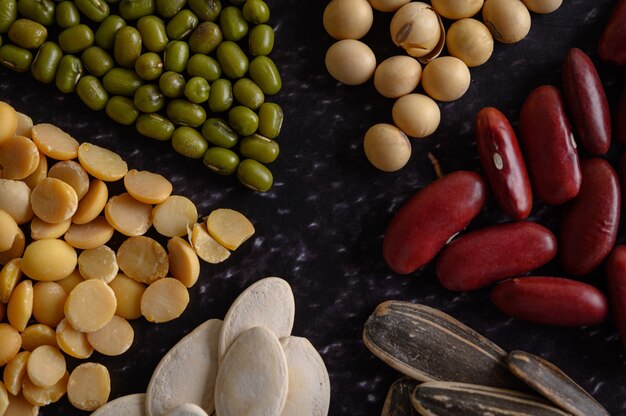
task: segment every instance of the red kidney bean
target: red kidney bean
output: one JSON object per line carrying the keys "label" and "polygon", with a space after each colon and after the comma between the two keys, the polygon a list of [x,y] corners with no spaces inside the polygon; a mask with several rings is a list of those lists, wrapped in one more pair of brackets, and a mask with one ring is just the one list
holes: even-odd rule
{"label": "red kidney bean", "polygon": [[602,292],[591,285],[569,279],[543,276],[541,277],[525,277],[508,280],[496,286],[493,290],[491,296],[492,301],[500,311],[515,318],[540,324],[569,327],[592,325],[598,324],[605,320],[608,312],[608,301]]}
{"label": "red kidney bean", "polygon": [[626,144],[626,87],[624,87],[619,100],[617,106],[614,116],[615,130],[615,136],[620,143]]}
{"label": "red kidney bean", "polygon": [[626,65],[626,0],[620,0],[614,8],[601,36],[598,48],[598,54],[602,60],[619,65]]}
{"label": "red kidney bean", "polygon": [[467,291],[477,289],[507,278],[524,274],[547,263],[555,257],[557,252],[557,245],[556,238],[550,230],[536,223],[530,222],[514,222],[516,223],[501,224],[471,232],[456,239],[443,249],[437,261],[436,272],[441,283],[446,289],[458,291]]}
{"label": "red kidney bean", "polygon": [[519,127],[521,135],[521,141],[535,194],[546,203],[552,205],[563,204],[576,196],[580,188],[581,180],[580,166],[575,144],[565,112],[563,99],[558,89],[553,86],[546,85],[537,88],[528,96],[521,110]]}
{"label": "red kidney bean", "polygon": [[[626,195],[626,152],[621,157],[619,163],[618,171],[618,175],[620,186],[620,195]],[[626,204],[621,204],[621,210],[622,214],[626,214]]]}
{"label": "red kidney bean", "polygon": [[620,207],[621,202],[619,184],[616,173],[606,160],[599,158],[594,158],[582,161],[582,172],[583,178],[580,193],[565,209],[561,218],[559,241],[559,255],[561,264],[566,272],[578,276],[591,272],[608,256],[616,240],[619,223]]}
{"label": "red kidney bean", "polygon": [[388,265],[397,273],[406,274],[413,272],[433,259],[451,237],[466,227],[469,223],[481,210],[485,202],[487,190],[483,177],[473,172],[465,171],[457,171],[438,179],[419,191],[399,209],[386,230],[383,243],[383,256]]}
{"label": "red kidney bean", "polygon": [[478,152],[481,163],[494,194],[495,198],[501,207],[512,219],[523,219],[529,216],[532,207],[532,194],[530,182],[526,168],[515,133],[505,115],[495,108],[488,107],[479,111],[476,118],[475,127]]}
{"label": "red kidney bean", "polygon": [[563,66],[563,82],[564,94],[578,142],[590,153],[597,156],[604,155],[609,149],[611,142],[611,120],[609,107],[605,92],[593,62],[583,51],[577,48],[572,48],[567,53]]}
{"label": "red kidney bean", "polygon": [[608,258],[606,271],[608,284],[609,296],[611,302],[612,314],[620,336],[624,348],[626,348],[626,245],[617,245]]}

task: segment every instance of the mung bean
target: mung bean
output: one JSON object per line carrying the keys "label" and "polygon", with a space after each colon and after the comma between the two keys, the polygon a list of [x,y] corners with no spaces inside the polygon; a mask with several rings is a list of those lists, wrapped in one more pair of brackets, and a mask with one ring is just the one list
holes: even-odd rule
{"label": "mung bean", "polygon": [[8,34],[9,39],[18,46],[28,49],[38,49],[45,41],[48,35],[46,27],[41,24],[29,19],[16,19],[9,29]]}
{"label": "mung bean", "polygon": [[279,146],[277,142],[257,134],[254,135],[246,137],[240,142],[240,152],[242,156],[252,159],[265,164],[275,161],[279,154]]}
{"label": "mung bean", "polygon": [[232,84],[229,80],[220,78],[214,81],[211,85],[211,91],[208,102],[209,108],[212,112],[224,112],[230,109],[234,100],[232,88]]}
{"label": "mung bean", "polygon": [[166,31],[164,22],[156,16],[144,16],[137,21],[137,28],[140,32],[144,47],[149,51],[158,53],[164,50],[169,40]]}
{"label": "mung bean", "polygon": [[136,90],[134,97],[134,104],[142,113],[153,113],[161,110],[165,104],[165,97],[157,86],[153,84],[146,84],[148,85],[143,85]]}
{"label": "mung bean", "polygon": [[202,54],[194,54],[187,63],[186,71],[191,76],[198,76],[203,78],[210,82],[217,80],[221,75],[222,71],[219,63],[212,57]]}
{"label": "mung bean", "polygon": [[49,26],[54,23],[55,13],[55,5],[53,1],[49,0],[17,0],[17,9],[19,13],[23,17],[33,20],[45,26]]}
{"label": "mung bean", "polygon": [[116,15],[110,15],[105,19],[101,22],[96,31],[95,36],[95,41],[97,45],[103,48],[108,50],[113,49],[115,41],[116,34],[121,28],[126,26],[126,22],[120,16]]}
{"label": "mung bean", "polygon": [[265,137],[272,139],[276,138],[280,133],[284,118],[282,108],[277,103],[266,103],[268,102],[262,104],[258,111],[259,123],[258,132]]}
{"label": "mung bean", "polygon": [[135,71],[142,79],[147,80],[154,80],[158,79],[161,75],[163,71],[163,64],[159,55],[153,52],[149,52],[139,56],[135,62]]}
{"label": "mung bean", "polygon": [[159,87],[164,96],[171,98],[179,97],[183,95],[185,84],[185,80],[183,76],[179,73],[171,71],[163,73],[159,79]]}
{"label": "mung bean", "polygon": [[18,46],[10,44],[7,44],[0,47],[0,63],[6,67],[18,72],[25,72],[29,70],[33,57],[31,52]]}
{"label": "mung bean", "polygon": [[55,78],[56,72],[63,54],[61,48],[56,43],[48,41],[44,43],[40,48],[31,65],[31,75],[37,80],[44,83],[51,83]]}
{"label": "mung bean", "polygon": [[250,32],[248,40],[249,51],[252,56],[265,56],[270,54],[273,49],[275,37],[274,31],[269,25],[261,24],[254,27]]}
{"label": "mung bean", "polygon": [[106,73],[103,78],[103,85],[107,92],[114,95],[121,95],[127,97],[133,97],[136,91],[144,82],[133,70],[122,68],[113,68]]}
{"label": "mung bean", "polygon": [[134,20],[138,19],[144,16],[153,15],[155,11],[155,0],[121,0],[119,4],[119,12],[122,18],[127,21]]}
{"label": "mung bean", "polygon": [[126,97],[118,96],[113,96],[108,101],[105,109],[108,116],[115,121],[124,125],[132,125],[136,120],[139,115],[139,112],[132,100]]}
{"label": "mung bean", "polygon": [[189,48],[188,44],[182,41],[172,41],[167,44],[165,49],[163,61],[164,61],[164,69],[167,71],[172,71],[182,73],[186,68],[189,58]]}
{"label": "mung bean", "polygon": [[220,18],[220,25],[225,39],[232,41],[239,41],[248,34],[248,24],[240,8],[232,6],[228,6],[221,11]]}
{"label": "mung bean", "polygon": [[240,105],[234,107],[229,110],[228,115],[229,122],[234,131],[243,136],[249,136],[256,132],[258,125],[258,115],[248,108]]}
{"label": "mung bean", "polygon": [[269,58],[265,56],[258,56],[250,62],[249,69],[250,76],[252,79],[261,89],[266,95],[273,95],[279,92],[282,86],[281,78],[275,63]]}
{"label": "mung bean", "polygon": [[61,48],[65,53],[69,53],[71,54],[81,52],[94,44],[94,35],[91,29],[87,26],[83,24],[78,24],[80,25],[73,26],[66,29],[61,32],[58,37],[58,41]]}
{"label": "mung bean", "polygon": [[238,137],[225,120],[218,118],[210,118],[202,125],[202,134],[205,139],[214,145],[225,148],[231,148],[236,145],[238,141]]}
{"label": "mung bean", "polygon": [[71,1],[63,1],[56,6],[55,15],[56,24],[62,29],[64,29],[80,24],[80,13],[78,9],[75,4]]}
{"label": "mung bean", "polygon": [[220,147],[212,147],[206,151],[203,157],[203,162],[206,167],[219,174],[224,175],[230,175],[236,172],[239,163],[239,158],[236,153],[228,149]]}
{"label": "mung bean", "polygon": [[194,127],[198,127],[204,123],[206,119],[206,111],[201,106],[182,99],[174,99],[168,103],[166,111],[169,118],[176,124]]}
{"label": "mung bean", "polygon": [[167,19],[171,18],[179,12],[184,7],[188,0],[156,0],[156,10],[159,15]]}
{"label": "mung bean", "polygon": [[218,25],[212,22],[201,22],[192,33],[189,39],[189,46],[192,53],[208,54],[214,51],[223,39],[222,31]]}
{"label": "mung bean", "polygon": [[76,86],[76,92],[83,102],[90,108],[96,111],[104,109],[108,100],[108,94],[99,79],[91,75],[88,75],[81,78]]}
{"label": "mung bean", "polygon": [[86,69],[93,75],[97,77],[101,77],[107,73],[114,65],[113,59],[110,54],[99,46],[91,46],[82,52],[81,59]]}
{"label": "mung bean", "polygon": [[181,40],[185,38],[195,29],[198,24],[198,18],[193,12],[187,9],[184,9],[171,18],[167,24],[166,29],[168,37],[173,40]]}
{"label": "mung bean", "polygon": [[145,136],[161,141],[165,141],[170,139],[175,128],[173,123],[166,118],[156,113],[150,114],[143,114],[139,116],[136,122],[136,128],[139,133]]}
{"label": "mung bean", "polygon": [[0,0],[0,33],[6,33],[9,29],[11,25],[17,18],[17,4],[16,0]]}
{"label": "mung bean", "polygon": [[190,127],[180,126],[174,132],[172,138],[172,145],[175,151],[184,156],[194,159],[202,158],[208,147],[208,143],[200,133],[195,129]]}
{"label": "mung bean", "polygon": [[218,18],[222,10],[222,5],[220,0],[189,0],[189,6],[192,11],[196,14],[201,21],[213,21]]}
{"label": "mung bean", "polygon": [[75,4],[82,13],[89,19],[95,22],[100,22],[109,16],[110,12],[109,6],[107,2],[103,0],[74,0]]}
{"label": "mung bean", "polygon": [[237,177],[244,186],[256,191],[264,192],[270,189],[273,183],[273,177],[270,171],[262,164],[252,159],[244,159],[239,165],[237,169]]}
{"label": "mung bean", "polygon": [[83,74],[83,65],[80,59],[72,55],[64,55],[61,59],[55,77],[55,84],[60,91],[64,93],[74,93],[77,84]]}
{"label": "mung bean", "polygon": [[223,41],[217,48],[217,58],[222,69],[229,78],[236,79],[243,77],[248,70],[249,66],[249,61],[245,54],[235,42],[229,41]]}
{"label": "mung bean", "polygon": [[113,52],[115,60],[119,65],[125,68],[133,68],[136,60],[141,55],[142,39],[140,32],[136,28],[129,26],[125,26],[118,31],[115,37]]}

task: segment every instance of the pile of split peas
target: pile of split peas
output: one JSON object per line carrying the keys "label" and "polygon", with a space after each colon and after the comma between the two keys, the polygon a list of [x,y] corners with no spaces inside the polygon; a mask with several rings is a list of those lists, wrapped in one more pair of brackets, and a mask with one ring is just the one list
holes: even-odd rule
{"label": "pile of split peas", "polygon": [[[382,123],[373,126],[365,133],[364,146],[366,157],[378,169],[392,173],[404,167],[411,155],[411,145],[408,137],[423,138],[432,135],[440,125],[441,113],[437,102],[453,101],[463,96],[469,87],[471,79],[469,68],[485,64],[492,54],[495,40],[505,43],[520,42],[529,32],[531,25],[530,11],[543,14],[551,13],[560,7],[563,0],[431,0],[431,4],[407,0],[332,0],[327,5],[322,18],[327,33],[338,41],[328,49],[325,60],[327,69],[334,78],[347,85],[363,85],[373,76],[375,89],[386,98],[396,99],[391,113],[394,125]],[[395,13],[390,24],[391,41],[406,53],[391,57],[378,64],[374,53],[369,46],[359,40],[370,30],[375,14],[373,10]],[[450,56],[440,56],[445,46]],[[482,9],[482,22],[475,17]],[[424,93],[415,92],[421,83]]]}
{"label": "pile of split peas", "polygon": [[[171,321],[183,313],[189,302],[188,289],[198,281],[201,259],[212,264],[223,261],[256,231],[244,214],[230,209],[215,209],[200,223],[195,204],[185,196],[172,195],[173,185],[163,176],[145,171],[129,170],[125,161],[113,151],[88,143],[79,144],[70,134],[51,124],[36,124],[4,102],[0,102],[0,307],[0,365],[3,369],[0,385],[0,415],[12,409],[28,409],[34,415],[37,408],[57,401],[67,393],[70,402],[78,409],[92,411],[108,402],[111,384],[107,368],[97,363],[83,363],[69,372],[64,355],[85,360],[95,351],[110,356],[123,355],[133,344],[134,330],[128,321],[142,317],[156,323]],[[122,181],[125,193],[109,196],[109,183]],[[107,245],[116,232],[126,237],[116,251]],[[161,236],[167,238],[166,247],[146,234],[152,227]]]}

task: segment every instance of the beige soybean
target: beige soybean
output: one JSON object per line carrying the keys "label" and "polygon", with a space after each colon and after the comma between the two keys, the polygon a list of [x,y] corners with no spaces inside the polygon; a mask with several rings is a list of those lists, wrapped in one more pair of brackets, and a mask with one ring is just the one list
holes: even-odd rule
{"label": "beige soybean", "polygon": [[396,45],[401,47],[406,50],[408,54],[414,57],[422,57],[431,53],[437,46],[442,35],[440,21],[437,15],[433,10],[430,5],[422,2],[411,2],[398,9],[392,19],[390,25],[390,31],[392,40]]}
{"label": "beige soybean", "polygon": [[78,256],[78,265],[80,274],[86,279],[98,279],[108,283],[112,281],[116,276],[118,274],[119,268],[117,263],[116,254],[111,248],[105,245],[92,249],[85,250]]}
{"label": "beige soybean", "polygon": [[394,172],[399,170],[406,165],[411,155],[411,145],[406,135],[399,129],[392,125],[384,123],[380,123],[369,128],[364,137],[364,150],[367,158],[373,166],[382,171],[387,172]]}
{"label": "beige soybean", "polygon": [[548,14],[553,12],[557,10],[562,4],[563,0],[522,0],[528,9],[533,12],[541,14]]}
{"label": "beige soybean", "polygon": [[34,240],[50,239],[54,239],[62,237],[69,228],[71,224],[71,219],[67,219],[67,220],[60,223],[54,224],[46,222],[38,217],[34,217],[31,222],[30,226],[31,230],[31,238]]}
{"label": "beige soybean", "polygon": [[39,406],[45,406],[58,401],[66,394],[69,376],[69,372],[65,371],[65,372],[60,380],[52,386],[46,387],[41,387],[37,386],[27,377],[24,379],[22,392],[25,399],[32,404]]}
{"label": "beige soybean", "polygon": [[83,224],[71,224],[64,236],[65,241],[77,249],[93,249],[105,244],[111,239],[114,233],[114,229],[104,217],[100,216],[90,222]]}
{"label": "beige soybean", "polygon": [[129,238],[120,245],[117,252],[117,259],[119,267],[125,275],[140,282],[149,284],[166,276],[169,268],[169,262],[167,253],[163,247],[155,240],[151,238],[143,236]]}
{"label": "beige soybean", "polygon": [[18,233],[18,226],[12,216],[4,210],[0,209],[0,252],[6,251],[11,248],[16,237]]}
{"label": "beige soybean", "polygon": [[424,69],[422,79],[422,85],[427,94],[434,99],[441,101],[453,101],[463,96],[469,87],[471,79],[470,71],[466,64],[458,58],[450,56],[433,59]]}
{"label": "beige soybean", "polygon": [[82,143],[78,149],[78,158],[80,163],[87,172],[96,178],[105,181],[115,181],[123,178],[128,170],[126,162],[116,153],[102,147],[88,143]]}
{"label": "beige soybean", "polygon": [[118,316],[129,320],[132,319],[136,319],[142,316],[141,311],[141,299],[146,288],[145,285],[132,279],[121,273],[119,273],[109,285],[114,292],[117,301],[117,305],[115,313]]}
{"label": "beige soybean", "polygon": [[83,359],[90,357],[94,350],[92,346],[88,342],[86,334],[75,329],[71,326],[67,319],[63,319],[56,328],[56,340],[60,349],[65,353],[74,358]]}
{"label": "beige soybean", "polygon": [[48,173],[48,177],[55,178],[60,180],[70,185],[75,191],[79,200],[86,194],[89,188],[89,176],[83,167],[77,162],[71,160],[69,161],[62,161],[57,163],[51,167]]}
{"label": "beige soybean", "polygon": [[449,53],[453,56],[460,59],[469,67],[474,67],[484,64],[490,57],[493,51],[494,43],[493,38],[490,31],[484,24],[477,20],[469,18],[465,18],[453,23],[448,30],[447,35],[446,43]]}
{"label": "beige soybean", "polygon": [[19,258],[23,255],[26,243],[26,239],[24,234],[21,229],[18,228],[17,234],[10,249],[5,251],[0,252],[0,265],[6,265],[10,261],[14,259]]}
{"label": "beige soybean", "polygon": [[40,324],[29,325],[21,334],[22,340],[22,349],[30,352],[41,346],[47,346],[58,347],[56,340],[55,330],[48,325]]}
{"label": "beige soybean", "polygon": [[50,223],[61,223],[71,218],[77,210],[78,204],[78,198],[74,189],[68,184],[56,178],[44,178],[33,190],[31,196],[31,203],[34,213],[43,220]]}
{"label": "beige soybean", "polygon": [[63,279],[56,281],[60,285],[61,285],[67,295],[73,290],[76,285],[84,280],[77,268],[76,268],[70,275]]}
{"label": "beige soybean", "polygon": [[457,20],[473,16],[479,12],[483,5],[484,0],[465,0],[461,1],[455,0],[432,0],[432,6],[439,15],[452,20]]}
{"label": "beige soybean", "polygon": [[76,158],[78,154],[79,143],[70,135],[62,130],[58,127],[48,123],[43,123],[32,126],[32,139],[41,152],[47,156],[57,160],[70,160]]}
{"label": "beige soybean", "polygon": [[33,288],[32,281],[28,280],[24,280],[17,285],[13,291],[7,305],[7,318],[9,323],[20,332],[24,331],[32,314],[33,302]]}
{"label": "beige soybean", "polygon": [[410,0],[368,0],[373,9],[384,12],[391,12],[397,10],[406,4],[410,2]]}
{"label": "beige soybean", "polygon": [[9,324],[4,323],[0,323],[0,366],[3,366],[13,359],[18,353],[21,346],[21,338],[19,332]]}
{"label": "beige soybean", "polygon": [[103,211],[108,200],[108,188],[105,182],[98,179],[93,179],[90,183],[87,192],[79,202],[77,210],[72,218],[72,222],[76,224],[85,224],[94,220]]}
{"label": "beige soybean", "polygon": [[504,43],[515,43],[525,38],[529,31],[531,26],[531,18],[528,10],[522,1],[518,0],[485,0],[482,12],[483,20],[495,39]]}
{"label": "beige soybean", "polygon": [[67,298],[67,294],[62,286],[55,282],[37,282],[33,287],[33,315],[37,322],[47,325],[55,328],[64,317],[64,305]]}
{"label": "beige soybean", "polygon": [[4,415],[5,416],[38,416],[39,412],[39,407],[30,403],[26,400],[22,394],[20,394],[16,396],[9,395],[9,405]]}
{"label": "beige soybean", "polygon": [[7,179],[0,179],[0,208],[13,217],[17,224],[24,224],[30,221],[34,215],[30,202],[31,192],[29,187],[24,182]]}
{"label": "beige soybean", "polygon": [[133,342],[134,338],[134,330],[127,320],[121,317],[114,315],[110,322],[100,330],[88,333],[87,336],[88,341],[95,350],[104,355],[111,356],[121,355],[129,349]]}
{"label": "beige soybean", "polygon": [[166,200],[156,206],[152,212],[153,224],[158,233],[167,237],[182,236],[186,235],[188,229],[198,220],[198,213],[195,204],[190,200],[183,196],[174,195],[168,197]]}
{"label": "beige soybean", "polygon": [[357,40],[348,39],[344,39],[333,44],[326,53],[325,62],[326,67],[331,76],[337,80],[347,85],[359,85],[368,81],[374,73],[376,66],[376,58],[372,50],[364,43]]}
{"label": "beige soybean", "polygon": [[111,388],[110,383],[110,376],[107,368],[100,364],[94,363],[83,363],[74,369],[70,375],[67,388],[68,399],[72,405],[81,410],[89,411],[93,411],[105,404],[108,400]]}
{"label": "beige soybean", "polygon": [[25,114],[17,111],[17,125],[15,135],[20,136],[31,138],[32,136],[32,131],[33,123],[32,118]]}
{"label": "beige soybean", "polygon": [[7,394],[7,390],[2,382],[0,382],[0,414],[4,415],[9,405],[9,395]]}
{"label": "beige soybean", "polygon": [[17,113],[14,108],[7,103],[0,100],[0,145],[14,136],[17,128],[18,118]]}
{"label": "beige soybean", "polygon": [[56,348],[47,345],[43,345],[32,351],[27,364],[27,376],[36,386],[43,387],[52,387],[62,378],[66,371],[66,363],[65,358],[61,352]]}
{"label": "beige soybean", "polygon": [[105,282],[95,279],[80,282],[70,293],[65,304],[65,316],[70,325],[77,330],[86,333],[96,331],[105,326],[112,318],[116,309],[116,300],[114,292]]}
{"label": "beige soybean", "polygon": [[422,74],[422,69],[420,63],[415,59],[408,56],[401,55],[390,57],[379,64],[374,74],[374,85],[378,92],[385,97],[390,98],[396,98],[410,93],[416,89]]}
{"label": "beige soybean", "polygon": [[45,281],[54,281],[62,279],[66,277],[76,268],[77,262],[77,255],[75,249],[67,243],[61,240],[53,239],[36,240],[27,246],[24,253],[21,266],[24,273],[28,276],[36,280]]}
{"label": "beige soybean", "polygon": [[111,198],[105,206],[105,216],[108,222],[119,232],[127,236],[139,236],[145,234],[153,222],[152,206],[136,200],[128,192]]}
{"label": "beige soybean", "polygon": [[127,191],[132,197],[141,202],[148,204],[158,204],[166,200],[170,195],[172,191],[172,184],[165,178],[158,174],[145,171],[138,171],[134,169],[129,171],[124,178],[124,184]]}
{"label": "beige soybean", "polygon": [[10,361],[6,365],[3,372],[3,380],[8,392],[15,396],[21,392],[22,387],[22,383],[26,374],[26,367],[28,359],[30,355],[30,351],[23,351],[19,353]]}
{"label": "beige soybean", "polygon": [[371,5],[365,0],[332,0],[327,5],[323,14],[323,25],[329,35],[338,40],[345,39],[359,39],[365,35],[371,28],[373,21],[373,13]]}
{"label": "beige soybean", "polygon": [[168,242],[167,247],[170,273],[172,277],[178,280],[188,288],[192,287],[197,282],[200,272],[200,267],[199,258],[189,243],[180,237],[173,237]]}
{"label": "beige soybean", "polygon": [[22,277],[22,271],[21,266],[22,258],[15,258],[6,263],[0,271],[0,302],[5,304],[8,303],[12,293],[17,284],[19,283]]}
{"label": "beige soybean", "polygon": [[168,277],[156,281],[147,287],[141,299],[141,311],[143,316],[150,322],[160,323],[170,321],[179,317],[185,310],[189,302],[189,294],[186,287],[179,281],[173,278]]}
{"label": "beige soybean", "polygon": [[32,191],[47,175],[48,169],[48,162],[47,158],[44,153],[40,151],[39,162],[35,170],[32,174],[25,178],[20,181],[24,182]]}
{"label": "beige soybean", "polygon": [[412,93],[399,98],[395,103],[392,109],[392,116],[395,125],[410,137],[422,138],[433,134],[439,125],[441,116],[439,108],[435,102],[429,97],[422,94]]}
{"label": "beige soybean", "polygon": [[220,208],[212,211],[206,219],[207,230],[212,237],[219,243],[230,250],[235,250],[255,233],[254,227],[250,220],[241,213],[231,209]]}
{"label": "beige soybean", "polygon": [[36,146],[31,139],[21,136],[15,136],[3,142],[0,146],[0,167],[2,167],[4,178],[9,179],[23,179],[34,173],[39,163],[39,152]]}
{"label": "beige soybean", "polygon": [[209,233],[205,224],[200,223],[194,225],[193,229],[190,234],[190,242],[198,257],[207,262],[213,264],[221,263],[230,257],[230,251],[217,242]]}

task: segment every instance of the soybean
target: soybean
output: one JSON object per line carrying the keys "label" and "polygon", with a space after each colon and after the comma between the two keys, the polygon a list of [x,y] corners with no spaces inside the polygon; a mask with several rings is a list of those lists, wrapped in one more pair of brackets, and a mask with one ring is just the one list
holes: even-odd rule
{"label": "soybean", "polygon": [[170,139],[174,131],[174,124],[166,118],[158,114],[154,113],[152,114],[143,114],[138,117],[135,125],[138,132],[143,135],[160,141],[165,141]]}
{"label": "soybean", "polygon": [[99,46],[91,46],[82,52],[81,59],[86,69],[93,75],[97,77],[101,77],[107,73],[114,65],[113,59],[110,54]]}
{"label": "soybean", "polygon": [[179,97],[183,95],[185,84],[185,80],[183,76],[179,73],[171,71],[163,73],[159,79],[159,87],[164,96],[171,98]]}
{"label": "soybean", "polygon": [[198,25],[189,38],[189,46],[192,53],[208,54],[214,51],[223,39],[222,31],[218,25],[212,22],[204,22]]}
{"label": "soybean", "polygon": [[41,24],[29,19],[16,19],[10,27],[8,33],[9,39],[18,46],[28,49],[35,49],[40,47],[45,41],[47,37],[47,29]]}
{"label": "soybean", "polygon": [[231,148],[236,145],[238,138],[237,134],[233,131],[225,120],[218,118],[210,118],[202,125],[202,134],[205,139],[214,145],[225,148]]}
{"label": "soybean", "polygon": [[120,95],[127,97],[133,97],[136,91],[144,82],[134,71],[122,68],[113,68],[107,72],[103,78],[103,84],[106,91],[111,94]]}
{"label": "soybean", "polygon": [[139,112],[131,99],[126,97],[119,96],[115,96],[110,98],[106,106],[106,112],[109,117],[120,124],[127,125],[132,125],[136,120],[139,115]]}
{"label": "soybean", "polygon": [[91,75],[88,75],[81,78],[76,86],[76,92],[83,102],[91,109],[97,111],[104,109],[108,100],[108,94],[99,79]]}
{"label": "soybean", "polygon": [[113,50],[113,54],[116,62],[121,66],[125,68],[133,68],[136,60],[141,55],[142,39],[140,32],[136,28],[129,26],[125,26],[118,31],[116,35]]}
{"label": "soybean", "polygon": [[221,11],[220,18],[220,25],[225,39],[232,41],[239,41],[248,34],[248,24],[242,12],[238,7],[228,6]]}
{"label": "soybean", "polygon": [[97,45],[105,49],[113,49],[117,33],[121,28],[126,26],[126,22],[120,16],[116,15],[110,15],[105,19],[101,22],[96,31],[95,36],[95,41]]}
{"label": "soybean", "polygon": [[180,41],[170,41],[165,49],[164,56],[164,69],[167,71],[172,71],[182,73],[187,66],[189,58],[189,47],[187,43]]}
{"label": "soybean", "polygon": [[93,45],[94,41],[94,35],[91,29],[87,26],[83,24],[80,24],[66,29],[61,32],[58,37],[58,41],[61,48],[65,53],[77,53],[82,51]]}
{"label": "soybean", "polygon": [[26,49],[10,44],[0,46],[0,63],[6,67],[18,72],[25,72],[29,70],[33,57],[31,52]]}
{"label": "soybean", "polygon": [[140,86],[135,93],[133,101],[138,110],[144,113],[153,113],[161,110],[165,104],[165,97],[156,85],[152,84],[148,84]]}
{"label": "soybean", "polygon": [[63,55],[61,48],[55,42],[45,42],[40,48],[31,65],[31,74],[38,81],[49,84],[54,80],[60,62]]}
{"label": "soybean", "polygon": [[185,86],[184,93],[185,97],[191,102],[196,104],[200,104],[208,100],[210,93],[210,86],[208,82],[204,78],[198,77],[194,77],[189,80]]}
{"label": "soybean", "polygon": [[243,77],[248,70],[249,66],[249,61],[245,54],[235,42],[229,41],[224,41],[217,47],[217,57],[221,68],[228,77],[235,79]]}
{"label": "soybean", "polygon": [[216,79],[211,86],[211,91],[208,102],[209,107],[212,112],[223,112],[229,110],[234,100],[231,81],[225,79]]}
{"label": "soybean", "polygon": [[201,21],[214,21],[220,14],[222,10],[222,5],[220,0],[189,0],[189,6],[192,11],[196,14]]}
{"label": "soybean", "polygon": [[254,27],[250,32],[248,40],[249,50],[250,54],[254,56],[265,56],[270,54],[273,49],[275,38],[274,30],[269,25],[261,24]]}
{"label": "soybean", "polygon": [[163,63],[159,55],[153,52],[149,52],[139,56],[135,62],[135,71],[138,76],[145,80],[154,80],[158,79],[161,75],[163,71]]}
{"label": "soybean", "polygon": [[240,182],[245,186],[256,191],[264,192],[270,189],[273,183],[273,177],[270,171],[263,165],[257,161],[252,159],[244,159],[239,165],[237,169],[237,176]]}
{"label": "soybean", "polygon": [[241,106],[236,106],[229,110],[228,115],[229,122],[234,131],[243,136],[249,136],[256,132],[258,125],[258,117],[256,113],[247,107]]}
{"label": "soybean", "polygon": [[131,20],[135,20],[140,18],[146,16],[154,14],[155,10],[155,0],[121,0],[119,4],[119,12],[122,18],[127,21]]}
{"label": "soybean", "polygon": [[276,138],[280,133],[284,118],[282,109],[278,104],[272,103],[265,103],[260,106],[258,114],[259,120],[258,132],[265,137],[272,139]]}
{"label": "soybean", "polygon": [[243,139],[240,145],[240,152],[242,156],[255,160],[262,163],[271,163],[277,159],[279,152],[279,144],[273,140],[269,139],[258,134],[254,134]]}
{"label": "soybean", "polygon": [[140,32],[144,47],[151,52],[162,52],[165,48],[169,40],[167,35],[165,26],[162,20],[155,16],[144,16],[137,21],[137,28]]}
{"label": "soybean", "polygon": [[56,24],[62,29],[66,29],[73,26],[80,24],[80,13],[74,2],[70,1],[63,1],[56,6],[55,15]]}
{"label": "soybean", "polygon": [[241,104],[253,110],[257,109],[264,103],[264,94],[258,86],[248,78],[242,78],[235,82],[233,89],[233,93],[236,100]]}
{"label": "soybean", "polygon": [[212,147],[205,152],[203,159],[203,164],[216,173],[223,175],[231,175],[236,171],[239,164],[239,158],[236,153],[228,149],[219,147]]}
{"label": "soybean", "polygon": [[275,63],[269,58],[265,56],[259,56],[250,61],[249,70],[250,76],[252,79],[261,89],[266,95],[273,95],[279,92],[282,86],[281,78]]}
{"label": "soybean", "polygon": [[177,14],[184,7],[188,0],[156,0],[156,10],[158,14],[165,18],[171,18]]}
{"label": "soybean", "polygon": [[56,73],[55,82],[58,89],[64,93],[73,93],[75,90],[78,82],[83,74],[83,65],[80,59],[72,55],[64,55],[61,59]]}
{"label": "soybean", "polygon": [[171,40],[181,40],[185,38],[195,29],[198,24],[198,19],[196,15],[188,9],[184,9],[171,18],[166,27],[167,34]]}
{"label": "soybean", "polygon": [[123,178],[128,171],[126,162],[116,153],[112,151],[102,147],[88,143],[82,143],[78,149],[78,158],[80,163],[88,173],[98,179],[105,181],[116,181]]}
{"label": "soybean", "polygon": [[186,71],[192,77],[198,76],[203,78],[210,82],[217,80],[221,76],[222,70],[219,63],[212,57],[202,54],[194,54],[187,63]]}
{"label": "soybean", "polygon": [[17,3],[17,11],[24,17],[33,20],[45,26],[49,26],[54,23],[55,5],[53,1],[49,0],[19,0]]}
{"label": "soybean", "polygon": [[6,33],[9,29],[11,25],[17,18],[17,4],[16,0],[0,0],[0,33]]}
{"label": "soybean", "polygon": [[182,126],[174,131],[172,138],[172,146],[176,152],[184,156],[194,159],[202,158],[208,147],[208,143],[200,133],[195,129],[190,127]]}
{"label": "soybean", "polygon": [[95,22],[101,22],[110,15],[110,9],[106,1],[102,0],[74,0],[75,4],[82,13],[89,19]]}
{"label": "soybean", "polygon": [[260,24],[265,23],[269,20],[270,16],[270,10],[267,4],[262,0],[247,0],[244,4],[242,9],[243,15],[248,22],[255,24]]}
{"label": "soybean", "polygon": [[169,102],[167,106],[167,116],[176,124],[184,125],[193,127],[197,127],[203,124],[206,119],[206,111],[201,106],[182,99],[174,99]]}

